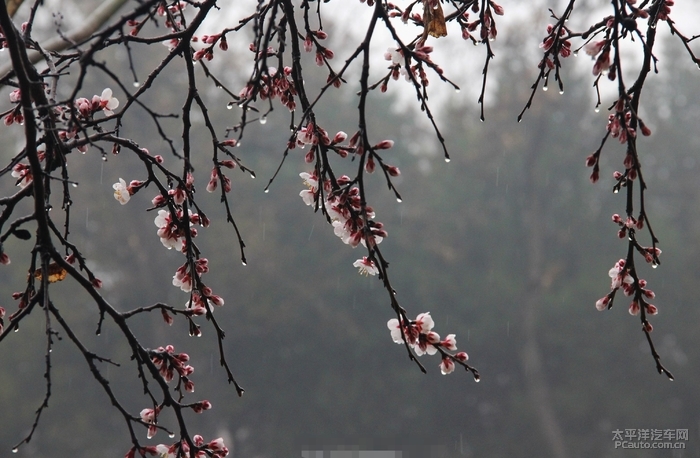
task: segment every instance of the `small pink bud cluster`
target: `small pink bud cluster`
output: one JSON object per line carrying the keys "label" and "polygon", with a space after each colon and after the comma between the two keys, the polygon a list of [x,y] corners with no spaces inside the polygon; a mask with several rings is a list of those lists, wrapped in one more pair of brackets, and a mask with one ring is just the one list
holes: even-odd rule
{"label": "small pink bud cluster", "polygon": [[452,373],[455,368],[455,362],[464,363],[468,360],[468,356],[466,352],[459,352],[453,355],[446,352],[457,350],[455,334],[449,334],[443,339],[435,332],[431,330],[434,326],[434,322],[429,312],[419,314],[415,320],[407,322],[403,320],[391,319],[387,323],[393,341],[398,344],[403,344],[404,340],[414,351],[417,356],[421,356],[425,354],[433,355],[440,351],[442,358],[441,362],[439,366],[442,374],[445,375]]}
{"label": "small pink bud cluster", "polygon": [[[622,239],[626,236],[628,231],[631,232],[634,230],[639,230],[643,229],[644,225],[644,219],[643,214],[637,219],[629,215],[624,221],[618,214],[612,214],[612,221],[620,226],[620,230],[618,232],[618,237]],[[658,250],[659,254],[662,251]]]}
{"label": "small pink bud cluster", "polygon": [[194,372],[194,367],[184,364],[189,361],[189,356],[185,353],[174,354],[174,348],[171,344],[164,347],[160,347],[150,352],[151,360],[158,370],[160,374],[166,382],[172,381],[176,372],[181,382],[184,382],[186,391],[190,392],[194,392],[194,383],[190,381],[188,377]]}
{"label": "small pink bud cluster", "polygon": [[[222,184],[222,188],[226,194],[232,190],[230,178],[220,172],[221,167],[232,169],[237,165],[234,161],[229,159],[230,160],[218,161],[216,166],[212,168],[210,175],[210,179],[206,187],[207,192],[214,193],[217,188],[220,181]],[[234,139],[230,139],[222,142],[222,145],[227,146],[235,146],[238,142]]]}
{"label": "small pink bud cluster", "polygon": [[[540,48],[547,52],[551,50],[556,54],[557,53],[563,58],[569,57],[572,53],[571,48],[571,43],[567,38],[568,33],[564,27],[560,27],[556,31],[554,25],[550,24],[547,27],[548,36],[544,38],[542,43],[540,44]],[[549,61],[548,66],[550,68],[554,68],[554,64],[548,56]]]}
{"label": "small pink bud cluster", "polygon": [[[427,46],[420,41],[412,52],[407,47],[405,52],[403,48],[389,48],[384,55],[386,61],[390,61],[391,78],[397,81],[402,74],[407,81],[420,80],[421,85],[425,87],[429,86],[429,80],[422,64],[426,64],[439,74],[443,74],[443,69],[431,61],[429,54],[433,51],[433,46]],[[382,93],[388,91],[388,76],[382,83],[380,89]],[[416,60],[416,64],[411,64],[412,60]]]}
{"label": "small pink bud cluster", "polygon": [[287,66],[280,72],[274,67],[270,67],[266,72],[261,75],[259,81],[255,84],[250,83],[243,88],[239,94],[239,106],[249,101],[253,100],[259,95],[261,100],[274,99],[279,97],[280,103],[289,109],[289,111],[294,111],[296,107],[295,97],[297,94],[295,83],[292,77],[292,68]]}

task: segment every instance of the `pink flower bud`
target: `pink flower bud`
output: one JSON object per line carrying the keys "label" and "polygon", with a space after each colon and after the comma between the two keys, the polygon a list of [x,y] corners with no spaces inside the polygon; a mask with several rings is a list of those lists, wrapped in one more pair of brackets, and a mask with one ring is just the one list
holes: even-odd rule
{"label": "pink flower bud", "polygon": [[339,131],[334,137],[332,143],[335,144],[344,142],[347,138],[347,134],[345,132],[341,131]]}
{"label": "pink flower bud", "polygon": [[635,316],[639,314],[640,308],[638,302],[634,301],[630,304],[628,312],[632,315]]}
{"label": "pink flower bud", "polygon": [[394,144],[394,140],[383,140],[376,145],[375,144],[374,149],[382,150],[384,149],[388,149],[392,148]]}
{"label": "pink flower bud", "polygon": [[170,314],[169,315],[165,309],[163,309],[161,310],[164,321],[169,325],[172,325],[174,320],[172,316]]}
{"label": "pink flower bud", "polygon": [[604,297],[598,300],[595,305],[598,311],[602,311],[606,309],[610,300],[609,296],[604,296]]}
{"label": "pink flower bud", "polygon": [[365,166],[365,171],[366,169],[367,173],[373,173],[375,169],[375,164],[374,160],[372,156],[369,156],[367,159]]}
{"label": "pink flower bud", "polygon": [[457,360],[464,362],[468,360],[468,356],[466,352],[458,352],[458,353],[454,355]]}

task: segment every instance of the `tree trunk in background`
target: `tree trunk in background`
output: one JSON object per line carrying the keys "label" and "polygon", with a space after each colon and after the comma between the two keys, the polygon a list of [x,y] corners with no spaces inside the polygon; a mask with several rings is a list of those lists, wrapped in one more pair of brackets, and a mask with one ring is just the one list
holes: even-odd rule
{"label": "tree trunk in background", "polygon": [[539,308],[547,291],[553,282],[557,269],[555,265],[545,267],[546,261],[544,257],[547,213],[543,209],[541,189],[537,174],[539,154],[542,150],[541,140],[545,138],[545,124],[539,116],[537,124],[532,126],[535,133],[527,136],[534,142],[526,146],[524,162],[524,203],[522,207],[522,223],[524,228],[526,261],[528,272],[526,295],[523,305],[523,317],[522,324],[525,341],[521,356],[528,394],[537,414],[543,435],[551,450],[551,456],[558,458],[567,458],[563,432],[557,420],[543,362],[542,352],[537,339],[537,321]]}

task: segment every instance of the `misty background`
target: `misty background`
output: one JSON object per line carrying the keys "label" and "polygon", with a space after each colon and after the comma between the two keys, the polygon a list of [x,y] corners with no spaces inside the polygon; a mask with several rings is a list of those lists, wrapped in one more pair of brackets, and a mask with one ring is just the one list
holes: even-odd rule
{"label": "misty background", "polygon": [[[592,186],[584,162],[605,134],[610,96],[596,114],[589,56],[565,59],[565,92],[539,90],[522,123],[515,122],[536,79],[538,46],[547,24],[546,8],[529,15],[505,1],[506,18],[493,45],[496,56],[490,67],[485,123],[479,122],[478,91],[485,50],[462,41],[457,30],[445,39],[429,40],[448,77],[464,89],[458,93],[432,75],[429,95],[452,158],[447,164],[428,123],[415,105],[413,89],[402,79],[391,84],[388,94],[371,94],[368,111],[371,141],[396,140],[384,158],[403,172],[395,182],[404,200],[399,204],[378,173],[367,179],[370,202],[390,235],[381,245],[399,301],[411,316],[430,311],[441,335],[456,333],[457,343],[481,374],[480,384],[462,370],[442,377],[438,358],[421,357],[429,373],[424,376],[391,339],[385,322],[394,317],[386,293],[376,278],[359,276],[351,263],[365,253],[341,243],[323,217],[302,203],[300,172],[311,171],[299,149],[293,150],[267,193],[262,192],[281,160],[289,132],[289,112],[277,104],[265,123],[251,124],[237,153],[258,178],[233,170],[232,210],[247,246],[248,266],[241,266],[238,244],[216,194],[205,195],[211,141],[200,117],[194,139],[204,153],[195,163],[198,200],[213,223],[196,238],[211,268],[205,280],[227,303],[215,312],[226,333],[225,350],[236,377],[247,392],[239,399],[219,366],[214,333],[204,325],[202,338],[189,338],[185,320],[166,326],[158,312],[132,322],[142,343],[153,348],[170,344],[190,355],[196,390],[191,400],[209,399],[212,411],[188,417],[192,431],[211,439],[222,435],[234,458],[297,457],[305,450],[395,450],[407,457],[700,457],[698,260],[700,256],[699,165],[700,74],[674,36],[662,43],[658,74],[648,80],[641,115],[654,134],[637,142],[648,190],[647,208],[663,252],[659,269],[637,265],[656,297],[659,314],[651,319],[656,347],[675,382],[657,373],[638,319],[627,314],[627,299],[619,295],[613,309],[598,313],[593,304],[610,290],[609,268],[626,253],[627,241],[618,239],[610,215],[624,212],[624,197],[612,193],[613,172],[622,168],[625,147],[611,139],[603,152],[601,180]],[[56,341],[53,352],[52,396],[33,440],[11,456],[10,449],[28,433],[44,394],[44,320],[37,312],[0,346],[0,457],[70,457],[123,456],[131,445],[124,422],[90,374],[82,357],[67,340]],[[156,235],[155,212],[146,212],[155,190],[143,189],[123,207],[113,198],[112,183],[146,177],[128,150],[105,161],[96,149],[67,158],[78,187],[73,190],[72,237],[104,284],[103,296],[121,311],[162,302],[181,307],[190,297],[170,284],[182,256],[164,249]],[[110,323],[95,337],[98,318],[91,300],[69,280],[52,285],[52,299],[91,349],[122,364],[100,366],[119,398],[135,413],[148,406],[127,347]],[[320,102],[316,114],[330,134],[357,129],[357,84],[351,79]],[[689,429],[685,450],[615,450],[614,429]],[[356,10],[360,25],[367,5],[331,2],[342,14],[324,19],[338,66],[354,48],[363,26],[342,25],[340,21]],[[249,75],[247,41],[244,35],[229,38],[230,51],[217,54],[210,67],[233,89],[239,89]],[[4,247],[14,262],[0,273],[0,305],[14,312],[11,292],[23,290],[30,244],[10,238]],[[162,78],[146,99],[158,112],[178,112],[185,97],[185,73],[173,71]],[[199,72],[200,89],[219,132],[239,121],[240,112]],[[122,132],[173,166],[177,161],[157,139],[148,117],[127,119]],[[137,75],[143,78],[168,49],[156,44],[135,49]],[[307,55],[305,84],[313,97],[325,79]],[[3,130],[5,162],[19,151],[19,126]],[[387,70],[382,54],[392,43],[377,36],[374,81]],[[100,54],[131,83],[125,53]],[[111,85],[95,73],[82,95],[90,96]],[[66,1],[48,5],[63,8],[66,24],[79,19]],[[141,438],[146,445],[172,442],[162,431],[149,441],[144,427]],[[231,18],[217,17],[199,35],[218,31]],[[354,169],[356,164],[337,160],[337,171]],[[12,179],[0,183],[2,193],[14,192]],[[177,139],[179,120],[165,123]],[[174,429],[174,420],[163,414],[158,421]]]}

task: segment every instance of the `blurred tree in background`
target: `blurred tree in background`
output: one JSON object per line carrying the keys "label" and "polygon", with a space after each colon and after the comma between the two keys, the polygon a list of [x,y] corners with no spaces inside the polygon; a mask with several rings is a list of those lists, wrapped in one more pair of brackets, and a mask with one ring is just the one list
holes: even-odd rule
{"label": "blurred tree in background", "polygon": [[[329,36],[311,38],[312,52],[299,57],[305,68],[313,68],[317,45],[334,51],[334,59],[321,52],[322,71],[290,76],[307,90],[310,103],[323,87],[323,98],[310,109],[301,105],[290,118],[276,101],[269,105],[237,90],[265,77],[274,58],[295,61],[292,50],[277,48],[287,7],[299,8],[298,25],[312,23],[323,3],[260,2],[252,9],[226,7],[199,26],[196,17],[217,2],[128,4],[99,29],[113,32],[75,40],[89,47],[62,48],[42,77],[48,85],[59,74],[55,100],[76,100],[111,87],[120,104],[111,119],[99,104],[83,117],[78,108],[58,120],[78,130],[53,146],[70,163],[70,176],[62,175],[63,165],[48,167],[44,181],[56,189],[46,198],[57,228],[51,238],[55,244],[70,222],[70,240],[83,273],[62,264],[58,251],[45,251],[36,219],[11,219],[13,196],[25,193],[13,217],[35,213],[33,182],[15,186],[22,176],[3,180],[2,249],[14,263],[2,267],[0,290],[5,310],[0,378],[2,411],[1,450],[10,450],[25,437],[46,397],[46,367],[51,364],[49,409],[41,410],[41,423],[16,456],[122,456],[130,448],[135,455],[167,452],[153,444],[184,444],[223,454],[213,437],[222,437],[230,457],[299,456],[304,449],[403,450],[408,456],[623,456],[613,447],[613,429],[689,429],[688,455],[636,449],[635,456],[696,456],[700,403],[693,381],[698,376],[694,304],[700,226],[697,190],[688,186],[697,174],[698,71],[681,65],[688,58],[675,39],[658,55],[661,73],[646,90],[644,110],[634,114],[654,129],[644,142],[645,179],[652,190],[646,202],[663,245],[664,268],[653,271],[655,289],[662,313],[657,317],[656,348],[678,380],[671,386],[649,375],[648,344],[638,328],[594,312],[593,304],[608,287],[605,273],[619,259],[621,241],[611,237],[610,215],[619,211],[620,199],[609,191],[620,181],[609,179],[622,161],[612,154],[599,158],[602,186],[593,186],[582,172],[582,158],[599,144],[607,106],[618,97],[604,92],[601,114],[591,110],[590,68],[561,70],[567,91],[537,96],[522,123],[515,120],[533,91],[528,87],[546,76],[533,63],[534,52],[522,50],[523,42],[536,49],[537,36],[516,21],[499,30],[497,57],[488,68],[488,88],[482,91],[479,70],[469,54],[464,90],[482,95],[482,107],[465,106],[462,96],[436,94],[430,101],[434,117],[422,121],[414,108],[403,109],[416,96],[427,105],[422,70],[436,83],[443,73],[430,73],[432,62],[457,51],[422,33],[423,2],[392,9],[388,4],[352,5],[358,19],[370,21],[374,12],[398,13],[392,23],[400,25],[402,15],[421,32],[403,52],[412,52],[415,81],[403,81],[407,62],[380,56],[394,41],[391,34],[356,48],[337,16],[323,17]],[[313,196],[319,214],[327,212],[327,197],[351,192],[341,179],[341,166],[358,175],[349,182],[362,187],[362,205],[355,210],[365,229],[375,212],[391,236],[380,245],[359,247],[386,280],[390,260],[391,283],[352,274],[357,250],[341,250],[324,217],[312,214],[299,197],[301,172],[326,174],[330,188]],[[426,377],[400,357],[399,348],[388,345],[386,319],[406,319],[404,309],[432,312],[438,332],[456,332],[460,349],[467,349],[486,382],[468,385],[463,378],[442,378],[430,358]],[[159,208],[176,213],[189,208],[208,217],[212,224],[184,246],[186,266],[207,255],[209,272],[195,279],[192,292],[172,287],[173,273],[183,264],[177,248],[165,254],[152,222]],[[171,395],[158,393],[158,378],[147,373],[159,346],[171,344],[192,360],[197,390],[181,399],[173,388],[179,377],[166,386]],[[463,30],[489,48],[495,25],[482,32],[486,11],[497,13],[493,2],[450,2],[450,6],[470,15],[453,16],[443,4],[451,35]],[[327,158],[343,151],[326,148],[322,139],[302,150],[297,141],[313,115],[330,136],[359,125],[356,107],[360,99],[361,138],[347,158]],[[53,36],[57,22],[88,16],[69,3],[23,5],[17,17],[28,18],[36,10],[33,37],[39,43]],[[126,413],[119,415],[85,366],[85,353],[56,321],[60,314],[86,349],[119,364],[98,363],[99,372]],[[7,128],[4,158],[8,177],[33,151],[19,124]],[[127,205],[120,206],[110,197],[121,176],[145,180],[148,167],[149,193],[135,185]],[[204,300],[205,316],[217,320],[216,328],[194,314],[193,295],[208,287],[227,301],[221,310]],[[338,89],[328,77],[358,48],[373,70],[364,80],[362,61],[350,67]],[[106,319],[94,334],[103,312],[97,293],[117,314],[142,311],[128,316],[128,326],[139,345],[124,339],[119,319]],[[156,423],[175,433],[170,441],[162,430],[150,441],[143,409],[163,405]],[[239,399],[221,375],[220,359],[242,380],[247,392]],[[53,263],[82,278],[50,283],[50,304],[43,302]],[[223,194],[225,161],[260,178],[254,181],[231,174],[231,192]],[[201,34],[249,25],[232,31],[225,55],[218,36],[211,44]],[[230,215],[243,236],[247,266],[241,266],[239,244],[231,225],[223,224]],[[196,415],[186,406],[206,398],[214,406],[211,415]],[[181,71],[150,72],[171,55]],[[564,42],[541,46],[563,59]],[[278,6],[275,28],[266,29],[264,20]],[[672,2],[650,2],[636,6],[652,11]],[[382,139],[396,139],[393,149],[374,149]],[[212,196],[202,192],[211,176],[218,186]],[[56,216],[70,193],[70,216]],[[212,75],[193,92],[192,76]],[[303,52],[308,30],[300,30],[295,40]],[[635,275],[652,279],[652,269],[639,265]],[[5,84],[23,86],[17,73],[4,78]],[[386,307],[386,291],[397,298],[393,313]],[[26,226],[35,244],[14,235]],[[5,102],[13,117],[24,102]],[[175,318],[171,328],[162,321],[164,308]],[[376,157],[375,175],[368,175],[367,158]],[[202,337],[188,338],[194,324],[202,326]],[[27,308],[9,304],[14,290]],[[404,202],[382,189],[389,181]],[[194,174],[198,192],[187,186],[187,173]],[[197,52],[212,44],[215,60]],[[182,13],[180,33],[169,16]],[[37,124],[46,121],[34,97]],[[388,164],[401,168],[400,176],[389,176]],[[451,163],[436,160],[449,147]],[[176,191],[182,189],[186,199],[178,205]],[[239,43],[254,42],[253,54]],[[385,83],[390,94],[375,96]],[[182,109],[187,99],[200,108]]]}

